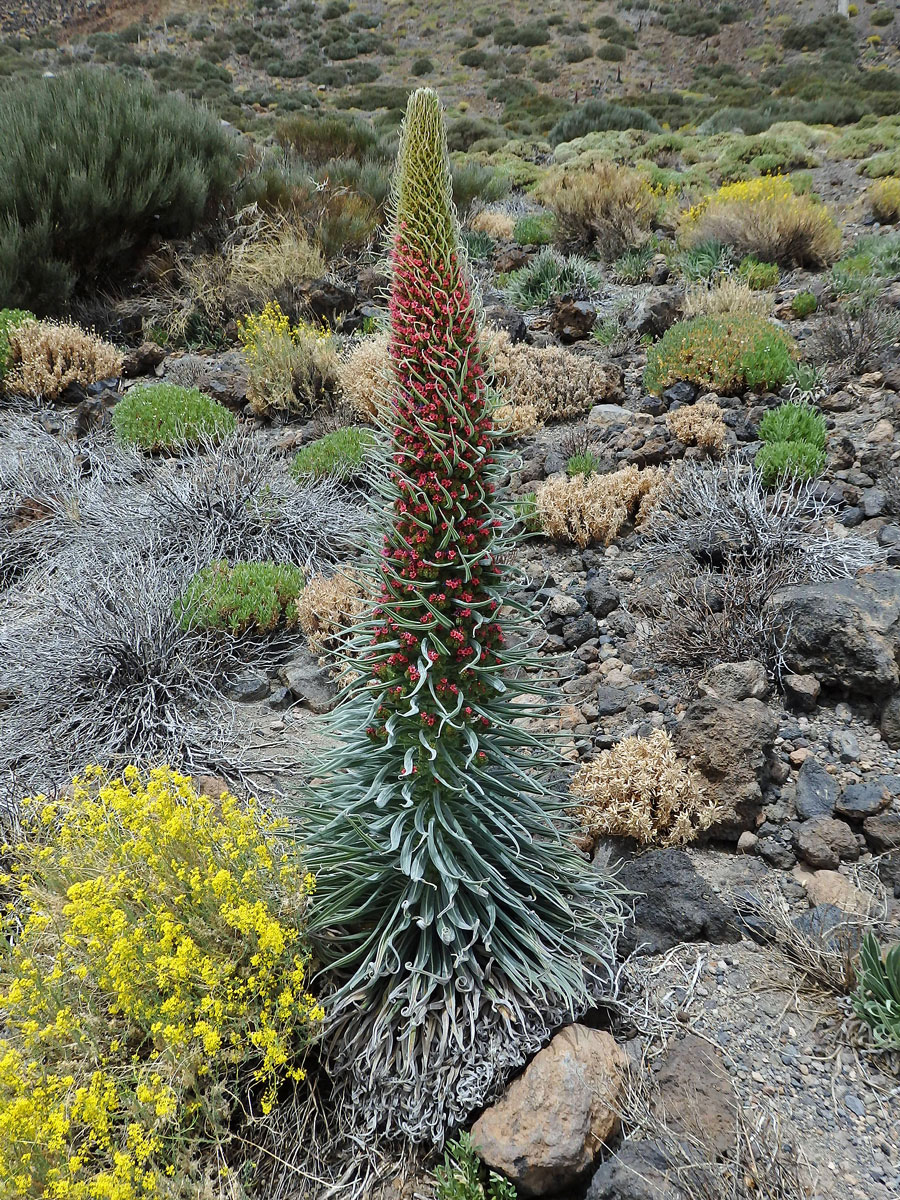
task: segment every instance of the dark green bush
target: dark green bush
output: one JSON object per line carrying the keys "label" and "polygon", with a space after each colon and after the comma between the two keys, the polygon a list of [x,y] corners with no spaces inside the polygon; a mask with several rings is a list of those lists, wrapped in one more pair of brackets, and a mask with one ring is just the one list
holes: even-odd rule
{"label": "dark green bush", "polygon": [[470,161],[453,163],[452,171],[453,200],[460,214],[464,215],[475,200],[494,201],[507,194],[510,189],[508,178],[492,168]]}
{"label": "dark green bush", "polygon": [[615,130],[644,130],[659,134],[663,131],[658,121],[642,109],[629,107],[596,99],[592,99],[563,116],[550,130],[548,139],[553,146],[596,131]]}
{"label": "dark green bush", "polygon": [[297,623],[296,602],[304,588],[305,580],[301,569],[291,564],[270,561],[256,562],[240,561],[230,565],[224,561],[216,561],[193,576],[176,608],[176,614],[183,628],[222,630],[239,637],[244,634],[270,632],[281,626],[291,626]]}
{"label": "dark green bush", "polygon": [[379,137],[371,124],[360,118],[337,114],[321,115],[298,113],[281,122],[276,131],[276,136],[281,145],[291,148],[313,166],[319,166],[334,158],[361,160],[378,156],[381,150]]}
{"label": "dark green bush", "polygon": [[316,478],[329,476],[344,480],[353,479],[362,473],[367,454],[374,444],[374,433],[363,427],[351,426],[342,428],[312,442],[297,453],[292,461],[290,469],[292,475],[298,481],[311,476]]}
{"label": "dark green bush", "polygon": [[521,245],[549,245],[553,239],[555,228],[555,219],[551,213],[535,213],[521,217],[516,222],[513,234],[514,240]]}
{"label": "dark green bush", "polygon": [[596,57],[604,61],[617,62],[624,62],[627,56],[626,49],[618,43],[613,43],[609,42],[600,46],[596,53]]}
{"label": "dark green bush", "polygon": [[0,302],[44,311],[60,309],[76,288],[131,263],[153,237],[184,237],[195,230],[206,212],[223,197],[238,174],[238,145],[211,114],[176,97],[161,95],[144,82],[94,69],[78,69],[52,79],[40,78],[0,88],[0,127],[3,131],[3,169],[0,173]]}
{"label": "dark green bush", "polygon": [[478,48],[466,49],[459,57],[460,64],[467,67],[478,68],[485,66],[488,62],[490,57],[486,51]]}
{"label": "dark green bush", "polygon": [[782,43],[786,49],[799,50],[816,50],[846,46],[848,43],[852,46],[854,35],[849,23],[846,19],[835,14],[822,17],[809,22],[790,26],[782,33]]}
{"label": "dark green bush", "polygon": [[411,72],[414,77],[420,77],[428,75],[432,73],[434,69],[434,65],[431,59],[426,56],[419,56],[412,62]]}
{"label": "dark green bush", "polygon": [[891,9],[885,8],[881,8],[875,10],[870,17],[871,25],[881,27],[891,24],[894,19],[894,13]]}
{"label": "dark green bush", "polygon": [[489,120],[472,116],[464,116],[448,122],[448,148],[452,151],[466,151],[476,142],[486,138],[494,137],[503,132],[500,126]]}
{"label": "dark green bush", "polygon": [[132,389],[114,408],[112,418],[113,431],[119,441],[150,451],[174,451],[195,444],[203,438],[218,439],[235,429],[236,420],[231,412],[212,398],[195,388],[186,388],[172,384],[161,383],[140,386]]}

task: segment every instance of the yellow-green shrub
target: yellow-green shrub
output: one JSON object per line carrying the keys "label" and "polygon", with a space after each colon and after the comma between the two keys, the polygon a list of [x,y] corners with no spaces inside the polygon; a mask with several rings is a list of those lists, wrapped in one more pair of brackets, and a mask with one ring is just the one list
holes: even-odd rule
{"label": "yellow-green shrub", "polygon": [[535,197],[552,209],[556,217],[556,235],[566,249],[591,250],[607,261],[646,241],[661,204],[661,196],[640,172],[611,162],[597,161],[589,169],[561,168],[551,171],[534,192]]}
{"label": "yellow-green shrub", "polygon": [[277,302],[270,302],[259,315],[249,315],[238,321],[238,331],[249,372],[247,396],[252,410],[260,415],[309,413],[338,388],[338,356],[335,336],[326,329],[301,322],[293,326]]}
{"label": "yellow-green shrub", "polygon": [[227,793],[215,801],[199,795],[189,779],[164,766],[145,773],[128,766],[119,778],[91,766],[73,784],[70,798],[49,804],[41,795],[24,803],[25,842],[15,847],[11,874],[0,879],[14,894],[1,926],[8,943],[0,961],[0,996],[4,1036],[0,1043],[0,1196],[92,1200],[194,1200],[205,1174],[227,1172],[228,1144],[246,1105],[267,1112],[282,1081],[303,1079],[302,1055],[324,1013],[306,986],[309,956],[304,934],[304,912],[314,881],[278,840],[278,828],[252,800],[245,808]]}
{"label": "yellow-green shrub", "polygon": [[789,179],[779,176],[769,176],[746,181],[726,184],[687,211],[680,222],[679,239],[684,246],[690,247],[707,242],[718,242],[733,247],[739,256],[752,255],[763,261],[782,265],[814,267],[828,264],[838,256],[841,239],[840,232],[824,204],[807,194],[795,194]]}
{"label": "yellow-green shrub", "polygon": [[789,336],[771,322],[757,316],[732,313],[720,317],[702,316],[675,323],[649,351],[643,382],[650,392],[659,393],[675,382],[687,381],[724,395],[736,394],[748,389],[769,389],[780,386],[787,377],[793,362],[795,344]]}
{"label": "yellow-green shrub", "polygon": [[868,190],[867,196],[874,218],[884,224],[893,224],[900,220],[900,177],[894,176],[888,176],[874,182]]}

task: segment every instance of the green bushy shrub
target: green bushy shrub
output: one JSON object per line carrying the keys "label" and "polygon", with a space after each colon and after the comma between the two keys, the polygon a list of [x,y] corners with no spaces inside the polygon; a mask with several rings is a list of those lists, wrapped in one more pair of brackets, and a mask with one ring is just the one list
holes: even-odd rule
{"label": "green bushy shrub", "polygon": [[883,953],[875,936],[869,931],[862,941],[858,971],[858,987],[852,1001],[856,1015],[870,1027],[876,1046],[882,1049],[900,1051],[900,944],[892,946]]}
{"label": "green bushy shrub", "polygon": [[799,318],[802,319],[810,315],[818,309],[818,302],[816,297],[811,291],[805,291],[797,294],[791,299],[791,308],[794,315]]}
{"label": "green bushy shrub", "polygon": [[650,263],[657,251],[657,246],[652,242],[648,242],[645,246],[634,249],[628,250],[612,263],[612,271],[615,278],[619,283],[635,285],[645,281]]}
{"label": "green bushy shrub", "polygon": [[521,245],[547,245],[552,242],[554,234],[554,220],[553,215],[545,212],[540,214],[529,214],[520,218],[516,222],[513,233],[514,240]]}
{"label": "green bushy shrub", "polygon": [[569,141],[595,131],[618,130],[644,130],[654,133],[662,133],[662,128],[658,121],[643,109],[592,99],[563,116],[549,131],[548,139],[553,146]]}
{"label": "green bushy shrub", "polygon": [[566,256],[547,246],[529,263],[509,275],[504,290],[509,302],[523,309],[534,308],[548,303],[552,297],[568,293],[588,292],[599,287],[602,281],[602,273],[597,265],[580,256]]}
{"label": "green bushy shrub", "polygon": [[508,194],[510,187],[509,181],[502,173],[475,161],[458,161],[452,165],[452,178],[453,200],[460,214],[464,216],[475,200],[489,202],[497,200]]}
{"label": "green bushy shrub", "polygon": [[326,116],[298,113],[281,122],[276,131],[276,136],[281,145],[292,148],[306,161],[314,166],[320,166],[334,158],[348,158],[360,161],[367,158],[382,157],[379,137],[371,124],[361,118],[335,114]]}
{"label": "green bushy shrub", "polygon": [[347,481],[360,475],[368,452],[374,445],[374,433],[362,427],[350,426],[332,432],[302,448],[295,456],[291,464],[291,474],[298,480],[311,476],[316,477],[330,476]]}
{"label": "green bushy shrub", "polygon": [[806,479],[815,478],[822,472],[825,464],[825,452],[806,442],[791,442],[780,441],[763,444],[756,456],[755,465],[766,486],[772,486],[780,481],[790,478]]}
{"label": "green bushy shrub", "polygon": [[294,565],[269,561],[257,562],[240,561],[230,565],[224,561],[217,561],[197,572],[190,581],[176,607],[178,619],[184,628],[225,630],[237,637],[247,633],[271,632],[278,627],[296,625],[295,604],[303,589],[305,581],[303,571]]}
{"label": "green bushy shrub", "polygon": [[730,248],[717,241],[705,241],[681,251],[675,256],[674,263],[677,270],[688,282],[697,282],[710,279],[732,266],[733,256]]}
{"label": "green bushy shrub", "polygon": [[435,1169],[435,1200],[516,1200],[517,1193],[514,1185],[496,1173],[485,1168],[473,1146],[470,1135],[463,1133],[456,1139],[448,1143],[445,1151],[443,1165]]}
{"label": "green bushy shrub", "polygon": [[0,174],[0,295],[11,305],[46,310],[61,308],[75,288],[131,261],[153,237],[173,238],[190,234],[237,177],[238,145],[211,114],[175,96],[160,95],[149,85],[128,76],[78,68],[53,79],[40,78],[0,88],[0,126],[3,130],[4,169]]}
{"label": "green bushy shrub", "polygon": [[826,442],[826,428],[824,420],[819,411],[810,405],[787,402],[767,412],[762,419],[759,426],[759,435],[762,441],[767,443],[782,442],[805,442],[819,449],[824,449]]}
{"label": "green bushy shrub", "polygon": [[739,263],[738,272],[752,290],[766,290],[776,287],[779,281],[780,273],[777,264],[760,261],[752,256],[747,256]]}
{"label": "green bushy shrub", "polygon": [[601,460],[590,451],[573,455],[568,460],[566,466],[566,472],[571,477],[578,475],[588,476],[592,474],[600,473],[602,466]]}
{"label": "green bushy shrub", "polygon": [[195,444],[202,438],[218,439],[235,429],[236,421],[233,413],[197,388],[187,388],[172,384],[160,383],[140,386],[132,389],[114,408],[112,418],[113,431],[118,440],[148,451],[172,451]]}
{"label": "green bushy shrub", "polygon": [[1,382],[6,369],[9,350],[9,333],[26,321],[35,319],[34,314],[27,310],[21,309],[4,308],[0,310],[0,380]]}
{"label": "green bushy shrub", "polygon": [[658,393],[675,382],[684,380],[725,395],[736,394],[748,389],[770,389],[781,386],[788,374],[793,360],[794,345],[791,338],[768,320],[757,316],[732,313],[721,316],[701,316],[674,324],[650,350],[643,380],[649,391]]}
{"label": "green bushy shrub", "polygon": [[413,62],[411,68],[411,74],[415,77],[420,77],[428,75],[432,73],[434,69],[434,65],[431,59],[426,56],[419,56]]}

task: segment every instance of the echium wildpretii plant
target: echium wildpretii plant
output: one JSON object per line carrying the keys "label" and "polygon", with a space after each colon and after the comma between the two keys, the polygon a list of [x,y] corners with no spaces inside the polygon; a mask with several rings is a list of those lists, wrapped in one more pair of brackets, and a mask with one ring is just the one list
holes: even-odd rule
{"label": "echium wildpretii plant", "polygon": [[381,488],[391,516],[376,569],[380,594],[355,640],[353,665],[358,677],[331,719],[338,742],[303,807],[300,825],[318,881],[313,930],[326,971],[336,986],[329,1008],[332,1077],[348,1088],[345,1110],[368,1134],[436,1142],[490,1096],[556,1024],[585,1009],[609,979],[621,908],[615,884],[587,871],[569,839],[568,798],[548,785],[548,765],[558,761],[544,739],[524,728],[540,689],[529,677],[529,652],[511,648],[503,631],[513,573],[505,558],[508,517],[497,499],[489,384],[453,206],[442,113],[436,94],[424,88],[410,97],[395,184],[391,340],[394,382],[383,420],[391,438],[391,458]]}

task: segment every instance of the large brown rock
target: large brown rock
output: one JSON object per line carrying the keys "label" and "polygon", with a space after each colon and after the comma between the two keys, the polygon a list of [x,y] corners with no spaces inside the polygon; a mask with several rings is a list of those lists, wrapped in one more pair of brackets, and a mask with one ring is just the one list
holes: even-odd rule
{"label": "large brown rock", "polygon": [[742,831],[754,828],[763,803],[763,789],[768,778],[770,757],[778,727],[775,716],[765,704],[754,697],[738,701],[709,696],[693,703],[672,735],[676,750],[704,778],[707,793],[721,808],[722,816],[710,832],[716,836],[737,839]]}
{"label": "large brown rock", "polygon": [[521,1197],[535,1197],[555,1194],[575,1184],[589,1172],[603,1144],[617,1132],[618,1123],[617,1109],[622,1099],[626,1056],[610,1034],[576,1024],[563,1029],[510,1086],[504,1095],[478,1119],[470,1132],[475,1147],[488,1166],[512,1179]]}
{"label": "large brown rock", "polygon": [[657,1076],[658,1093],[655,1103],[657,1113],[673,1131],[696,1138],[721,1156],[734,1146],[737,1105],[730,1078],[721,1053],[707,1041],[693,1034],[687,1034],[683,1039],[674,1043],[663,1060]]}

